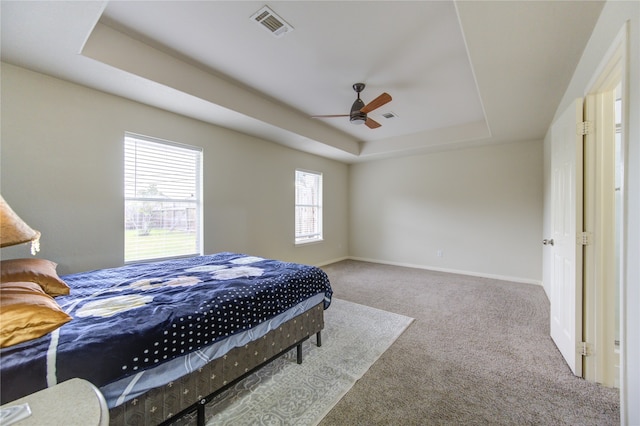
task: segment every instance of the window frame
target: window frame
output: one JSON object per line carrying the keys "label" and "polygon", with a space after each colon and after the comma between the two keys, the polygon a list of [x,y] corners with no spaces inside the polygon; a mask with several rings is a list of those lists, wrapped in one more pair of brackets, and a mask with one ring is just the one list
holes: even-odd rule
{"label": "window frame", "polygon": [[[294,185],[295,189],[294,198],[294,242],[296,246],[316,243],[324,241],[323,217],[324,213],[323,200],[323,173],[299,168],[295,170],[294,179]],[[318,180],[318,184],[316,189],[317,195],[317,199],[316,203],[298,203],[298,176],[300,173],[310,175],[314,175]],[[303,235],[298,233],[298,226],[299,216],[298,211],[299,207],[309,207],[317,210],[316,216],[317,220],[314,229],[312,233]]]}
{"label": "window frame", "polygon": [[[123,218],[124,238],[124,264],[129,264],[189,257],[203,255],[203,219],[204,215],[203,194],[203,151],[202,147],[194,146],[130,132],[125,132],[123,140],[123,194],[124,214]],[[195,222],[195,249],[193,252],[140,258],[138,257],[127,259],[127,213],[128,201],[179,203],[187,203],[192,204],[195,208],[195,213],[193,217]],[[171,148],[175,148],[195,153],[195,161],[193,173],[195,184],[193,200],[188,200],[177,198],[157,198],[141,196],[127,196],[127,172],[127,164],[127,144],[130,139],[150,144],[156,144]],[[185,213],[185,220],[189,221],[188,213]]]}

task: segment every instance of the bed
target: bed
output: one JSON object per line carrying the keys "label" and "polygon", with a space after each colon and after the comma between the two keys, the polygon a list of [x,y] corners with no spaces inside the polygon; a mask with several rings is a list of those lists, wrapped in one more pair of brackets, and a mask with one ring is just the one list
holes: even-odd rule
{"label": "bed", "polygon": [[[220,253],[213,255],[140,264],[55,277],[45,284],[41,276],[22,279],[38,283],[59,308],[57,323],[38,337],[29,337],[18,343],[7,339],[4,316],[0,378],[2,404],[74,377],[84,378],[98,387],[106,398],[112,424],[142,425],[167,423],[193,410],[198,411],[198,424],[204,423],[204,405],[215,395],[279,355],[295,348],[301,363],[301,343],[315,334],[319,346],[323,325],[323,311],[330,306],[332,291],[327,275],[320,268],[235,253]],[[6,281],[4,260],[2,281],[3,299],[13,284]]]}

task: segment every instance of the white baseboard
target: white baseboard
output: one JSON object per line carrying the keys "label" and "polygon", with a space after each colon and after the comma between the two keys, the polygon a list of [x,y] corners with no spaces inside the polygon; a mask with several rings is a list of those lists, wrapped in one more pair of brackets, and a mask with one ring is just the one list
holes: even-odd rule
{"label": "white baseboard", "polygon": [[315,265],[315,266],[320,267],[325,266],[330,264],[339,262],[340,261],[352,259],[350,257],[346,256],[335,259],[326,261],[325,261],[321,263]]}
{"label": "white baseboard", "polygon": [[500,275],[469,271],[436,267],[425,265],[419,265],[400,262],[392,262],[375,259],[364,258],[347,256],[347,257],[334,261],[326,262],[322,266],[342,260],[347,260],[345,259],[360,261],[396,266],[414,268],[449,273],[487,278],[524,284],[543,285],[542,281],[518,277]]}

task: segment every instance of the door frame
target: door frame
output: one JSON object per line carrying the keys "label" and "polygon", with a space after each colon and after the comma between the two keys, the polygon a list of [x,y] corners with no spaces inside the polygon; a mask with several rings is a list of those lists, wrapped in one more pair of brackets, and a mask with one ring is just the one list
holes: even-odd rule
{"label": "door frame", "polygon": [[[621,387],[620,350],[615,345],[615,321],[622,321],[622,311],[616,319],[616,295],[615,288],[616,272],[622,271],[622,261],[616,262],[615,255],[616,245],[620,250],[620,259],[623,259],[623,241],[615,240],[615,192],[612,188],[615,183],[615,118],[613,110],[616,87],[621,83],[624,106],[624,77],[627,28],[623,27],[603,59],[589,86],[585,100],[585,120],[593,123],[593,131],[585,137],[584,190],[584,229],[591,237],[590,242],[584,249],[584,262],[583,341],[588,343],[589,355],[583,358],[583,375],[586,380],[593,381],[612,387]],[[624,178],[620,190],[624,194]]]}

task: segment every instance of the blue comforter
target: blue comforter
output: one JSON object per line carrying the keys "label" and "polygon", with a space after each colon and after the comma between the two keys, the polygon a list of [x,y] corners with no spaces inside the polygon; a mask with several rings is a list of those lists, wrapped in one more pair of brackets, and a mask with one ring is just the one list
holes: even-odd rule
{"label": "blue comforter", "polygon": [[323,293],[325,309],[330,305],[332,291],[327,276],[320,268],[232,253],[221,253],[213,255],[134,265],[75,274],[62,277],[71,288],[71,295],[56,297],[58,304],[74,319],[46,336],[0,350],[2,404],[72,377],[85,378],[99,387],[195,351],[238,333],[244,332],[318,294]]}

